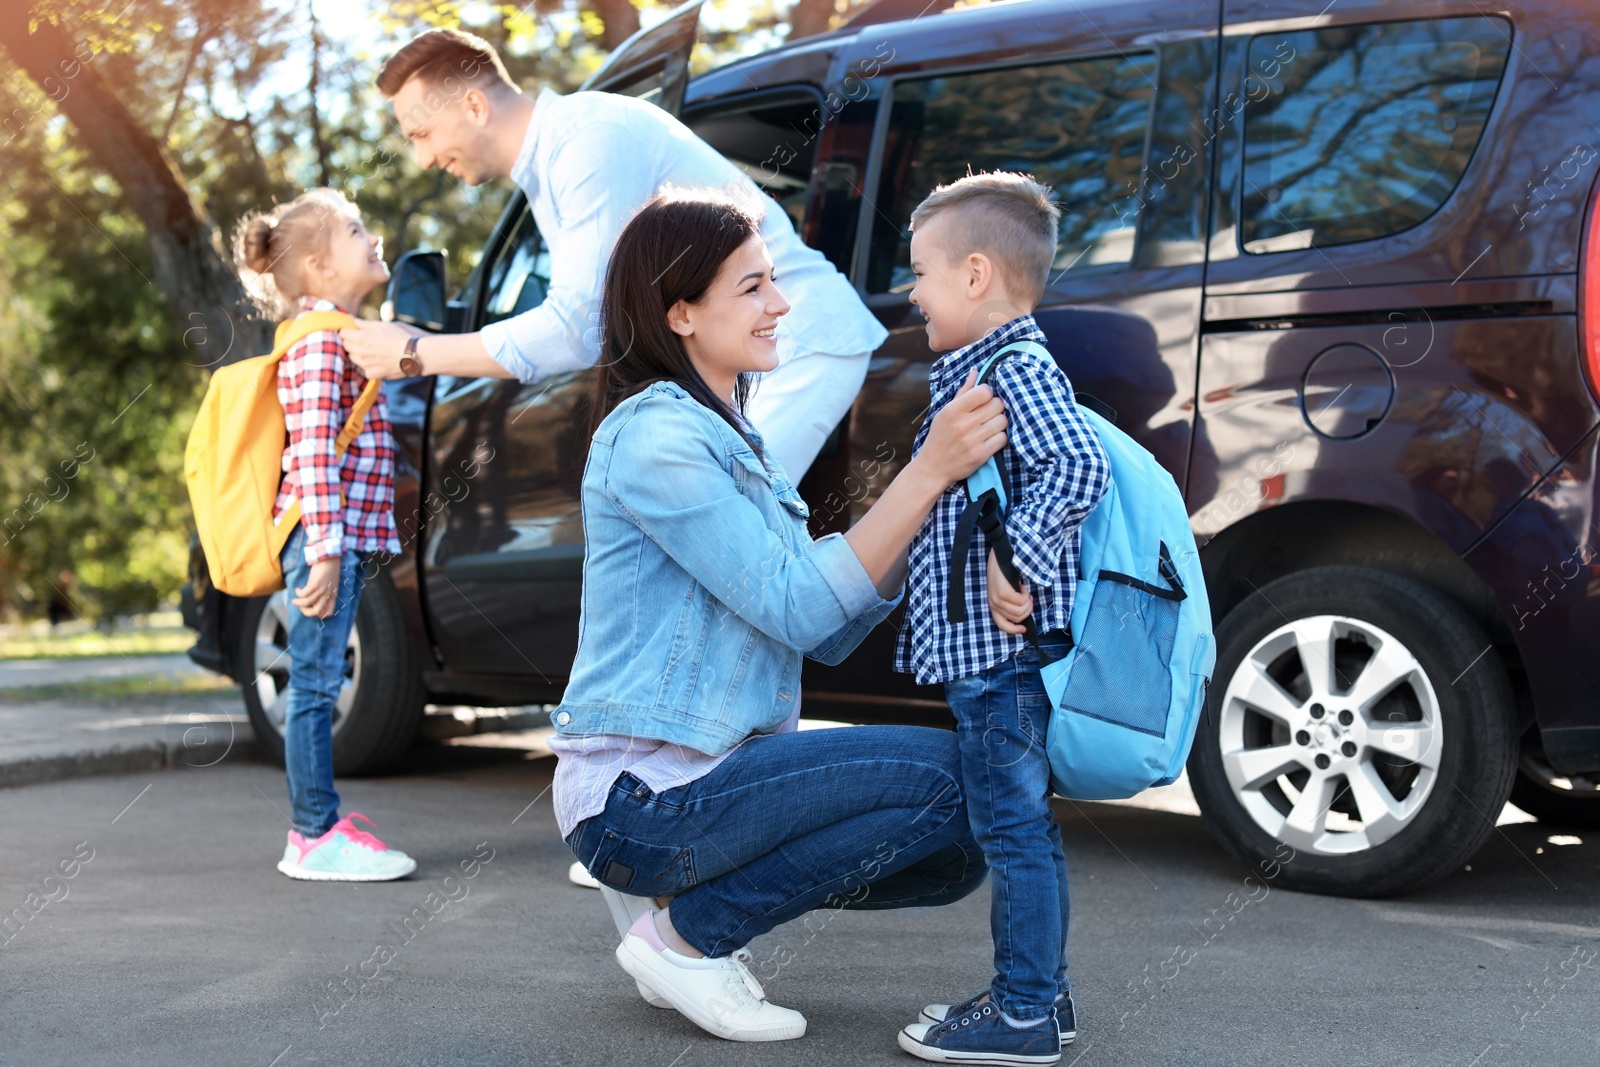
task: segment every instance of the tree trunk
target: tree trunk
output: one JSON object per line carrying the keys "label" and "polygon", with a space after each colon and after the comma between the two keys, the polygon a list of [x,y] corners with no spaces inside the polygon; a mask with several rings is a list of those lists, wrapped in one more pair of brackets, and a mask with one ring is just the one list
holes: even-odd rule
{"label": "tree trunk", "polygon": [[[94,55],[51,19],[46,6],[8,0],[0,3],[0,44],[17,66],[28,74],[77,128],[80,143],[121,188],[124,201],[144,224],[149,245],[153,278],[183,336],[189,362],[213,365],[271,350],[272,327],[260,315],[222,249],[216,227],[201,204],[194,199],[165,149],[118,98],[94,69]],[[39,21],[30,34],[30,15]]]}
{"label": "tree trunk", "polygon": [[790,31],[786,40],[797,40],[801,38],[825,32],[829,29],[829,20],[836,10],[834,0],[796,0],[790,11]]}
{"label": "tree trunk", "polygon": [[319,185],[326,187],[333,185],[330,151],[324,135],[319,103],[320,61],[321,42],[319,28],[314,6],[314,0],[308,0],[308,12],[310,19],[311,58],[309,84],[309,102],[311,134],[318,167]]}
{"label": "tree trunk", "polygon": [[641,28],[638,10],[630,0],[589,0],[591,6],[600,16],[604,25],[603,47],[607,50],[613,50]]}
{"label": "tree trunk", "polygon": [[198,58],[210,36],[210,27],[203,22],[197,22],[196,32],[175,90],[173,94],[173,103],[161,135],[161,141],[165,144],[170,138],[171,132],[180,113],[189,79]]}
{"label": "tree trunk", "polygon": [[430,190],[403,206],[392,229],[394,236],[394,255],[397,257],[412,249],[409,243],[409,226],[413,218],[429,201],[439,198],[446,192],[445,185],[446,172],[437,169],[433,171],[434,179]]}

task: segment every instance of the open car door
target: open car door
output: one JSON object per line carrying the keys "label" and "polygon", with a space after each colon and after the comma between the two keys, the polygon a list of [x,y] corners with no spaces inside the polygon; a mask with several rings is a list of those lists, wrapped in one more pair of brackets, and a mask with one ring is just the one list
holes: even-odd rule
{"label": "open car door", "polygon": [[[474,699],[511,703],[558,700],[577,648],[583,550],[580,486],[592,373],[574,371],[529,384],[499,379],[438,379],[431,410],[430,455],[422,499],[432,501],[419,560],[435,654],[459,692]],[[478,270],[466,291],[462,326],[470,330],[530,310],[545,300],[550,274],[549,254],[521,192],[513,196],[487,244]],[[702,0],[692,0],[623,43],[581,88],[637,96],[675,114],[683,99]]]}
{"label": "open car door", "polygon": [[580,90],[598,90],[639,97],[657,105],[676,116],[681,107],[687,82],[690,56],[698,35],[699,16],[704,0],[688,0],[655,25],[637,32],[611,53],[596,72],[580,86]]}

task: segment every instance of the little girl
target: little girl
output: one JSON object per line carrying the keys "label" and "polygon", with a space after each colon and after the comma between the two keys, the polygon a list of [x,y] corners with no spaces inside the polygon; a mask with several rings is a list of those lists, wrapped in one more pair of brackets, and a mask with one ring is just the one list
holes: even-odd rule
{"label": "little girl", "polygon": [[[288,443],[283,455],[284,476],[274,510],[275,522],[298,499],[301,517],[280,556],[286,584],[294,595],[288,617],[289,688],[285,721],[285,759],[293,826],[278,870],[292,878],[329,881],[385,881],[413,872],[416,861],[351,823],[360,813],[340,818],[332,764],[332,718],[343,681],[347,641],[356,619],[365,556],[401,551],[393,515],[393,457],[391,429],[380,397],[340,461],[335,442],[367,380],[346,355],[337,330],[312,332],[289,348],[278,366],[278,396],[286,416]],[[247,284],[275,317],[295,317],[313,311],[354,313],[366,295],[389,278],[378,236],[367,232],[355,207],[336,189],[316,189],[272,210],[242,220],[235,239],[236,257]]]}

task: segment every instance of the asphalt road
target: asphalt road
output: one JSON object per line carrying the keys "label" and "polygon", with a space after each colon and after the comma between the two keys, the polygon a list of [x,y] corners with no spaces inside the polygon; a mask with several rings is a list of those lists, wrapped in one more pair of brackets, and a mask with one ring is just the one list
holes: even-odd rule
{"label": "asphalt road", "polygon": [[[757,961],[793,957],[766,986],[773,1000],[806,1013],[811,1032],[800,1042],[745,1046],[712,1039],[676,1015],[644,1006],[610,955],[616,938],[598,895],[565,882],[570,855],[556,834],[546,789],[553,762],[510,751],[424,748],[404,776],[341,782],[346,807],[372,815],[387,839],[420,859],[412,880],[379,885],[294,883],[274,871],[286,827],[282,775],[260,763],[77,780],[0,792],[0,909],[13,915],[0,937],[0,1066],[59,1065],[548,1065],[910,1065],[893,1036],[924,1002],[968,995],[988,980],[987,890],[942,911],[846,914],[784,928],[752,945]],[[1399,901],[1354,901],[1295,894],[1266,883],[1250,889],[1192,816],[1101,805],[1061,806],[1073,878],[1072,966],[1082,1033],[1063,1065],[1404,1065],[1593,1064],[1600,1055],[1600,843],[1532,824],[1504,825],[1470,867],[1430,891]],[[350,990],[339,1000],[329,984],[352,975]]]}

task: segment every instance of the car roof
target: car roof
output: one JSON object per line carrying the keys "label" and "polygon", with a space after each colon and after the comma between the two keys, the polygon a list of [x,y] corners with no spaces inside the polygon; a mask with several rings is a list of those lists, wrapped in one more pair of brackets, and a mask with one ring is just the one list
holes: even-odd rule
{"label": "car roof", "polygon": [[[1100,24],[1117,24],[1120,12],[1126,10],[1125,0],[1003,0],[956,8],[957,0],[875,0],[834,31],[810,36],[726,63],[690,80],[685,101],[688,108],[728,94],[798,83],[825,84],[833,57],[868,33],[899,43],[933,36],[959,39],[973,23],[1050,21],[1064,17]],[[1218,0],[1171,0],[1173,6],[1191,5],[1214,11]]]}
{"label": "car roof", "polygon": [[[959,0],[878,0],[865,6],[839,28],[740,58],[691,79],[686,100],[690,105],[735,92],[799,83],[825,85],[832,58],[868,34],[880,36],[913,54],[930,43],[930,38],[959,39],[976,23],[992,28],[990,24],[1084,23],[1107,30],[1127,21],[1142,4],[1129,5],[1125,0],[1001,0],[955,8]],[[1563,23],[1579,12],[1584,20],[1600,26],[1600,5],[1578,4],[1571,0],[1505,0],[1493,10],[1521,25],[1554,16]],[[1361,8],[1362,21],[1436,17],[1447,14],[1486,14],[1471,0],[1469,8],[1456,12],[1457,4],[1444,0],[1441,9],[1419,12],[1412,0],[1363,0],[1344,9]],[[1228,24],[1247,24],[1261,17],[1288,18],[1279,0],[1234,0],[1238,7]],[[1172,0],[1164,7],[1174,16],[1215,18],[1222,0]]]}

